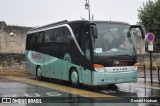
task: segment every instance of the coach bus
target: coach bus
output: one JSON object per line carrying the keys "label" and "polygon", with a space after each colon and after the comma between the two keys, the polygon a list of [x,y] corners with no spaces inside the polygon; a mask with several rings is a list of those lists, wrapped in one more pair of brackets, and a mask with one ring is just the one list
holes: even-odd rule
{"label": "coach bus", "polygon": [[43,78],[51,78],[63,80],[68,81],[74,86],[78,86],[80,84],[91,85],[95,86],[102,85],[136,82],[137,80],[137,58],[135,40],[134,35],[131,29],[134,28],[139,28],[141,32],[142,38],[144,38],[144,32],[142,27],[138,25],[134,25],[132,26],[127,23],[122,22],[102,21],[86,21],[88,20],[69,21],[66,20],[32,29],[27,33],[26,44],[26,63],[27,71],[36,76],[40,81]]}

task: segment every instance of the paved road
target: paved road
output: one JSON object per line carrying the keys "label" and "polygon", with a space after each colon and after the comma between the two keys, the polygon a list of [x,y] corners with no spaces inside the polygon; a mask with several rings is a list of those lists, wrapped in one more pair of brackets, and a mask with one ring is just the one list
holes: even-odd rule
{"label": "paved road", "polygon": [[[156,103],[157,98],[160,97],[160,88],[156,81],[154,81],[154,85],[150,85],[148,81],[146,86],[144,82],[143,78],[139,78],[138,82],[137,83],[125,84],[127,83],[121,84],[117,84],[118,90],[107,89],[106,87],[102,87],[97,89],[94,89],[90,87],[85,86],[80,88],[79,89],[70,87],[68,83],[66,82],[50,80],[48,81],[38,81],[33,77],[28,77],[24,78],[20,77],[0,77],[0,97],[7,98],[12,96],[11,100],[13,100],[14,104],[7,103],[0,104],[1,105],[16,105],[14,106],[20,105],[31,106],[29,105],[34,105],[36,104],[31,104],[31,102],[43,103],[44,104],[37,104],[40,105],[47,105],[74,106],[117,106],[115,105],[122,106],[156,106],[160,105],[160,103]],[[142,99],[143,101],[145,99],[141,97],[156,97],[151,99],[153,103],[137,103],[138,102],[134,100],[137,100]],[[131,103],[131,101],[136,102],[136,103]],[[17,104],[17,102],[18,102],[23,104]],[[16,97],[21,97],[20,99],[18,98]],[[151,98],[146,98],[149,100]],[[30,102],[29,104],[25,104],[29,102]],[[18,100],[19,99],[19,101],[15,101]]]}

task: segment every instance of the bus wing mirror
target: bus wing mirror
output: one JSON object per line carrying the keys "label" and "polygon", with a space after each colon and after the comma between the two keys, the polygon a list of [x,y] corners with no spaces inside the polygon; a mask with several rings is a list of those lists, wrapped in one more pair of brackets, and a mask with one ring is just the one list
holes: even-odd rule
{"label": "bus wing mirror", "polygon": [[142,26],[140,25],[131,25],[130,27],[130,31],[132,28],[138,28],[140,30],[142,37],[142,39],[145,39],[145,32]]}
{"label": "bus wing mirror", "polygon": [[98,29],[96,25],[90,25],[92,34],[94,38],[98,38]]}

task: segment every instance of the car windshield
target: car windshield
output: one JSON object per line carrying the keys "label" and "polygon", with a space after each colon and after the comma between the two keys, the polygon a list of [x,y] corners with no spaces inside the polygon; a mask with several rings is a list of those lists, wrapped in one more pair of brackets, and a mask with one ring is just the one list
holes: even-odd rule
{"label": "car windshield", "polygon": [[133,33],[130,30],[130,25],[126,24],[121,24],[105,23],[96,23],[98,28],[98,38],[95,38],[94,45],[94,56],[109,56],[126,55],[135,55],[135,45]]}

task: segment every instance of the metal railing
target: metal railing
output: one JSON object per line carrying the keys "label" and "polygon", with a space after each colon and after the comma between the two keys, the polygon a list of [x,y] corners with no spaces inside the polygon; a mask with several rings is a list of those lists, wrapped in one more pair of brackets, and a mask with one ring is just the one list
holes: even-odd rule
{"label": "metal railing", "polygon": [[142,69],[144,73],[144,81],[146,85],[146,69],[145,65],[140,65],[139,64],[138,69]]}

